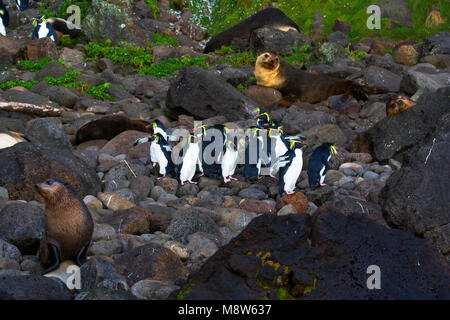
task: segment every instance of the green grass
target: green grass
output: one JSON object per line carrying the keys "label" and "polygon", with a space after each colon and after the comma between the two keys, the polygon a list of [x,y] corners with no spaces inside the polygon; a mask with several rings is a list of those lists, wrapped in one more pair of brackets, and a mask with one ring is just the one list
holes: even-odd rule
{"label": "green grass", "polygon": [[202,56],[195,58],[191,58],[188,56],[181,58],[170,58],[161,62],[157,64],[153,64],[146,68],[140,70],[139,73],[150,75],[160,78],[166,76],[170,76],[174,74],[174,72],[185,66],[197,66],[201,67],[205,69],[210,66],[206,63],[206,57]]}
{"label": "green grass", "polygon": [[231,65],[231,66],[238,67],[249,65],[254,65],[256,61],[257,55],[258,54],[254,51],[244,51],[234,54],[228,55],[217,62],[219,64],[223,63],[227,63]]}
{"label": "green grass", "polygon": [[112,96],[110,95],[109,95],[108,91],[111,85],[112,84],[108,82],[101,85],[92,87],[87,90],[86,92],[92,96],[93,96],[94,99],[101,100],[108,100],[112,101],[114,100]]}
{"label": "green grass", "polygon": [[[383,38],[420,40],[439,31],[449,30],[450,10],[450,1],[444,0],[408,0],[407,5],[411,10],[414,27],[410,28],[404,27],[396,27],[388,30],[389,19],[382,19],[381,30],[369,30],[366,26],[366,21],[369,16],[366,12],[367,7],[375,2],[370,0],[283,0],[276,1],[262,0],[191,0],[190,7],[194,15],[194,21],[204,27],[212,34],[216,34],[230,27],[271,4],[280,9],[288,16],[297,23],[303,32],[310,34],[315,12],[319,11],[324,15],[325,34],[331,33],[335,19],[340,18],[352,26],[352,31],[348,34],[352,42],[359,41],[369,36],[377,34]],[[441,16],[447,19],[447,23],[436,28],[430,29],[426,28],[425,23],[426,18],[436,4],[440,5]],[[385,2],[388,0],[380,0]]]}
{"label": "green grass", "polygon": [[52,85],[58,86],[62,86],[68,88],[84,88],[88,85],[82,82],[74,82],[77,77],[82,75],[82,73],[75,70],[72,70],[68,72],[63,76],[58,78],[56,78],[48,76],[44,78],[45,81]]}
{"label": "green grass", "polygon": [[47,57],[42,59],[38,62],[31,61],[29,60],[25,60],[19,61],[18,66],[19,70],[26,70],[30,71],[35,72],[39,71],[51,62],[55,60],[51,57]]}
{"label": "green grass", "polygon": [[221,48],[215,51],[214,54],[219,55],[230,55],[234,53],[234,50],[233,46],[228,46],[222,45]]}
{"label": "green grass", "polygon": [[161,11],[160,10],[157,6],[157,0],[145,0],[146,3],[153,14],[154,19],[156,19],[157,14]]}
{"label": "green grass", "polygon": [[156,33],[158,32],[153,32],[153,41],[152,46],[166,45],[177,46],[179,45],[179,42],[177,38],[175,37],[164,34]]}
{"label": "green grass", "polygon": [[310,53],[312,48],[308,45],[304,45],[299,49],[296,47],[293,48],[293,54],[289,56],[284,56],[283,59],[291,64],[295,66],[301,66],[306,56]]}
{"label": "green grass", "polygon": [[66,11],[69,6],[74,5],[80,7],[81,15],[82,20],[86,15],[87,11],[92,4],[92,0],[64,0],[59,6],[57,12],[49,8],[46,3],[41,3],[38,9],[40,14],[44,15],[48,18],[49,17],[57,17],[66,19],[70,16]]}
{"label": "green grass", "polygon": [[9,81],[0,83],[0,89],[4,90],[8,90],[14,87],[16,87],[18,86],[27,88],[28,90],[38,83],[38,81],[34,81],[18,80],[12,80],[14,81]]}
{"label": "green grass", "polygon": [[86,48],[87,61],[97,60],[101,58],[107,58],[113,61],[114,63],[124,65],[131,65],[137,69],[149,67],[153,62],[153,57],[149,48],[146,49],[126,44],[122,46],[112,46],[111,41],[107,40],[104,44],[99,44],[90,42],[86,45],[85,50]]}

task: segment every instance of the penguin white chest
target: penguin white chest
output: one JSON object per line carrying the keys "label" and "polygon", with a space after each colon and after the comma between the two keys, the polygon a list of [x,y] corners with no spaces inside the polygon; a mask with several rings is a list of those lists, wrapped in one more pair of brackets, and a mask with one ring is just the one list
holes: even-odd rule
{"label": "penguin white chest", "polygon": [[40,25],[39,23],[38,38],[43,38],[47,37],[48,33],[49,35],[49,30],[46,25],[45,23],[41,23]]}
{"label": "penguin white chest", "polygon": [[302,152],[299,148],[295,150],[295,155],[292,161],[283,178],[284,180],[284,191],[288,192],[292,192],[295,188],[296,183],[301,173],[302,167],[303,165]]}
{"label": "penguin white chest", "polygon": [[4,25],[3,21],[0,17],[0,34],[4,36],[6,36],[6,29]]}
{"label": "penguin white chest", "polygon": [[160,174],[165,174],[168,161],[165,156],[159,144],[155,142],[152,142],[150,149],[151,157],[152,161],[156,162],[159,164],[160,170]]}
{"label": "penguin white chest", "polygon": [[183,158],[183,160],[180,172],[180,179],[182,182],[191,180],[195,174],[196,170],[196,166],[198,161],[199,153],[199,147],[198,143],[190,143]]}
{"label": "penguin white chest", "polygon": [[232,148],[227,148],[225,153],[222,159],[222,173],[223,177],[227,177],[234,174],[236,168],[238,156],[238,152]]}

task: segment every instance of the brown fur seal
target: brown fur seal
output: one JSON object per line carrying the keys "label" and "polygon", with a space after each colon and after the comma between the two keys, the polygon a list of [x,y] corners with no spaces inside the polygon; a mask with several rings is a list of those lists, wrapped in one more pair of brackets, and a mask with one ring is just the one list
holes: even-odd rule
{"label": "brown fur seal", "polygon": [[39,196],[46,204],[45,219],[45,231],[40,243],[39,256],[41,265],[46,269],[44,274],[49,272],[58,268],[60,262],[67,260],[73,260],[80,266],[85,259],[93,235],[94,223],[91,215],[87,207],[73,188],[67,182],[57,179],[49,179],[42,183],[36,185]]}
{"label": "brown fur seal", "polygon": [[350,80],[336,78],[324,75],[316,75],[299,69],[294,67],[274,54],[266,52],[258,56],[254,71],[256,79],[258,85],[278,89],[283,95],[283,100],[278,104],[286,106],[297,100],[304,101],[310,103],[316,103],[325,100],[332,95],[345,94],[345,97],[353,96],[358,100],[367,100],[367,97],[360,86],[354,82]]}
{"label": "brown fur seal", "polygon": [[228,29],[214,36],[205,46],[204,53],[212,52],[219,49],[224,45],[233,45],[233,40],[243,42],[248,46],[250,36],[253,31],[264,26],[269,26],[284,31],[288,31],[290,28],[300,32],[298,25],[280,10],[275,8],[269,7],[258,12]]}
{"label": "brown fur seal", "polygon": [[388,116],[391,116],[396,115],[405,111],[411,107],[415,105],[415,102],[405,96],[400,94],[395,94],[397,95],[392,95],[389,99],[386,105],[386,112]]}
{"label": "brown fur seal", "polygon": [[75,144],[79,144],[85,141],[99,139],[104,139],[109,140],[113,138],[117,135],[124,131],[129,130],[135,130],[150,133],[151,129],[146,121],[140,120],[131,120],[124,116],[120,115],[108,115],[94,121],[92,121],[86,124],[79,129],[76,134]]}

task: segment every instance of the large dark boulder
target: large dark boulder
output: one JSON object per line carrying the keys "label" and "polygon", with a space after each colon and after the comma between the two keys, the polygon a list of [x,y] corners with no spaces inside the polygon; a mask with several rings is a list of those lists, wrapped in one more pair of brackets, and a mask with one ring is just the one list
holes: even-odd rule
{"label": "large dark boulder", "polygon": [[388,180],[380,196],[385,216],[390,224],[430,240],[443,254],[450,258],[450,172],[449,168],[450,160],[450,113],[447,113],[439,122],[435,131],[430,134],[425,140],[417,144],[406,153],[402,168],[394,173]]}
{"label": "large dark boulder", "polygon": [[[198,272],[191,276],[178,294],[178,298],[195,299],[387,299],[449,299],[450,270],[446,259],[430,244],[406,232],[387,228],[367,218],[356,215],[345,216],[332,207],[323,206],[314,213],[312,217],[305,215],[262,215],[254,219],[240,234],[208,260]],[[381,289],[368,289],[367,284],[370,275],[366,272],[370,265],[379,266],[381,273]]]}
{"label": "large dark boulder", "polygon": [[0,238],[18,247],[22,254],[30,254],[35,255],[39,247],[39,242],[44,233],[45,219],[45,215],[44,210],[37,206],[25,203],[10,203],[0,211]]}
{"label": "large dark boulder", "polygon": [[59,280],[54,279],[42,276],[32,275],[23,275],[19,276],[0,276],[0,300],[70,300],[70,294],[64,283]]}
{"label": "large dark boulder", "polygon": [[372,151],[375,160],[382,161],[387,160],[395,156],[400,152],[420,142],[435,126],[438,121],[445,114],[450,112],[450,87],[445,87],[437,90],[436,92],[423,94],[418,100],[416,105],[402,113],[391,117],[387,117],[376,124],[367,131],[358,136],[353,143],[353,151],[357,152],[359,151],[364,152],[368,150]]}
{"label": "large dark boulder", "polygon": [[58,149],[46,149],[36,146],[32,143],[22,142],[11,147],[0,150],[0,186],[4,187],[8,190],[10,199],[21,199],[29,201],[34,199],[35,195],[35,190],[34,185],[43,181],[49,178],[57,178],[62,179],[70,183],[82,197],[89,194],[94,195],[101,191],[101,183],[94,169],[88,166],[85,162],[74,156],[72,152],[68,150]]}
{"label": "large dark boulder", "polygon": [[226,117],[227,121],[237,121],[252,117],[250,112],[256,108],[256,104],[219,76],[198,67],[183,67],[176,78],[171,84],[167,94],[166,103],[172,117],[176,119],[181,114],[187,114],[193,116],[197,119],[201,120],[221,115]]}

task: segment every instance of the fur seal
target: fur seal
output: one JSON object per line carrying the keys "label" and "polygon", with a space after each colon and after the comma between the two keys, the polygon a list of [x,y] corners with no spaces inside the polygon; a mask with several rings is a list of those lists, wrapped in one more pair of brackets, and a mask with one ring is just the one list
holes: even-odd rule
{"label": "fur seal", "polygon": [[291,29],[300,32],[298,25],[280,10],[276,8],[269,7],[258,12],[242,21],[230,28],[214,36],[205,46],[204,53],[212,52],[219,49],[224,45],[231,45],[234,39],[235,40],[244,42],[248,44],[251,33],[255,30],[264,26],[269,26],[282,31],[287,31]]}
{"label": "fur seal", "polygon": [[405,111],[416,104],[416,103],[407,97],[401,94],[396,94],[391,96],[386,104],[386,114],[389,116],[393,116],[401,113]]}
{"label": "fur seal", "polygon": [[46,269],[44,273],[52,271],[59,267],[60,262],[67,260],[74,260],[79,266],[84,262],[93,235],[94,223],[91,215],[88,209],[80,197],[69,183],[58,179],[49,179],[44,182],[36,185],[39,197],[46,204],[45,217],[45,231],[40,243],[39,254],[40,263]]}
{"label": "fur seal", "polygon": [[274,54],[267,52],[258,56],[255,66],[254,74],[258,85],[278,89],[283,95],[282,101],[281,99],[278,105],[286,106],[291,104],[296,100],[304,101],[310,103],[316,103],[325,100],[330,96],[342,94],[346,97],[352,96],[359,100],[367,100],[367,96],[362,90],[361,86],[350,80],[336,78],[324,75],[318,75],[307,72],[294,67]]}
{"label": "fur seal", "polygon": [[79,144],[85,141],[99,139],[104,139],[109,140],[113,138],[117,135],[124,131],[129,130],[135,130],[149,133],[152,131],[151,127],[146,121],[140,120],[131,120],[124,116],[118,115],[109,115],[101,118],[97,120],[92,121],[82,126],[76,133],[75,144]]}

